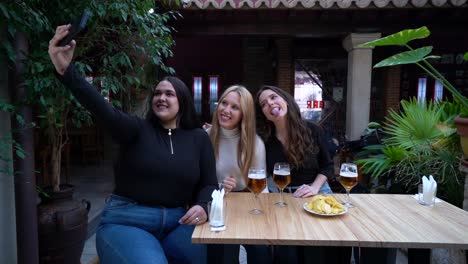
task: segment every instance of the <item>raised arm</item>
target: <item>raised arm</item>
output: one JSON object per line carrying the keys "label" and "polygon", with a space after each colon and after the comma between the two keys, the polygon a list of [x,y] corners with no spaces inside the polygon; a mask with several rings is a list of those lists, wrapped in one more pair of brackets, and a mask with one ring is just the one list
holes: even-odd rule
{"label": "raised arm", "polygon": [[71,63],[76,45],[75,39],[67,45],[63,47],[58,46],[59,41],[67,35],[70,28],[70,24],[57,27],[54,37],[49,41],[49,55],[61,81],[72,93],[79,102],[96,117],[97,121],[103,124],[115,140],[119,143],[125,143],[131,141],[137,134],[139,126],[139,122],[137,118],[126,114],[112,107],[101,95],[94,86],[90,84],[79,74]]}

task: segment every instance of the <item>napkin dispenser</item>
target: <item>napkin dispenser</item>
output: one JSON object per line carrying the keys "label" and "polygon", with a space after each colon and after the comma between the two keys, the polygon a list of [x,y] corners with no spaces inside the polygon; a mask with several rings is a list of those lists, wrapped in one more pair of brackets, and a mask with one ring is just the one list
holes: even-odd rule
{"label": "napkin dispenser", "polygon": [[211,229],[211,231],[220,231],[225,230],[225,208],[224,196],[225,192],[224,189],[220,189],[222,190],[214,190],[212,194],[212,200],[209,207],[209,222]]}

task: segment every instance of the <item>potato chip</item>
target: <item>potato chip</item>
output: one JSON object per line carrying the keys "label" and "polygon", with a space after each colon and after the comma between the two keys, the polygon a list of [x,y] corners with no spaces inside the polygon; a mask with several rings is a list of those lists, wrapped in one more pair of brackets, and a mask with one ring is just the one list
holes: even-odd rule
{"label": "potato chip", "polygon": [[307,204],[307,208],[321,214],[338,214],[344,211],[345,207],[332,196],[319,195],[315,195]]}

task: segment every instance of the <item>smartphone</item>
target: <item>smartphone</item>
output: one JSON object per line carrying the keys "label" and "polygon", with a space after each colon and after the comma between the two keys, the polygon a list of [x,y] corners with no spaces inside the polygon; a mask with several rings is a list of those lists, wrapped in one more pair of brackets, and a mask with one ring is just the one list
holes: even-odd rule
{"label": "smartphone", "polygon": [[81,17],[76,20],[73,22],[70,30],[68,35],[61,40],[59,41],[58,45],[63,47],[69,44],[71,40],[72,40],[82,31],[83,31],[90,16],[91,16],[91,12],[87,10],[85,10],[81,16]]}

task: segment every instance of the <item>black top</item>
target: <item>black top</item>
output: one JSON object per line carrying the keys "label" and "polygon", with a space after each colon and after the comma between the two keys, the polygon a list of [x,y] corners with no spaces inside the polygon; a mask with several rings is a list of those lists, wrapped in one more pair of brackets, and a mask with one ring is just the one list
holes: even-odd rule
{"label": "black top", "polygon": [[[333,162],[327,150],[326,142],[323,138],[323,134],[320,128],[308,121],[307,125],[311,132],[314,144],[318,146],[318,152],[315,154],[311,152],[306,155],[306,159],[303,166],[291,169],[291,182],[289,186],[298,186],[304,184],[311,184],[319,173],[324,175],[329,179],[334,178],[333,167]],[[288,163],[288,159],[284,148],[281,142],[274,136],[276,131],[273,131],[269,139],[265,141],[267,168],[268,174],[272,175],[275,162],[284,162]]]}
{"label": "black top", "polygon": [[[172,207],[188,206],[198,204],[206,210],[206,203],[211,200],[211,194],[217,185],[214,151],[210,140],[206,132],[199,128],[187,130],[178,128],[171,130],[171,135],[159,124],[127,114],[114,108],[107,102],[103,98],[96,88],[89,84],[76,70],[73,65],[70,65],[64,75],[59,78],[71,91],[78,101],[95,116],[97,121],[111,134],[113,138],[120,146],[120,153],[117,164],[114,170],[115,176],[115,188],[114,193],[134,200],[142,204]],[[170,137],[172,141],[173,153],[171,155]]]}

